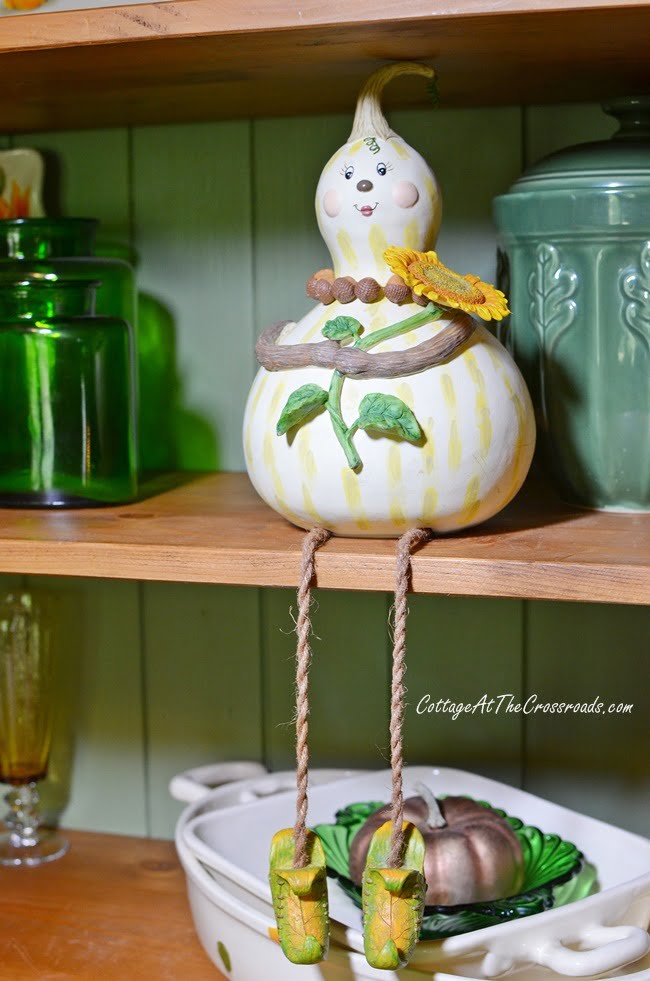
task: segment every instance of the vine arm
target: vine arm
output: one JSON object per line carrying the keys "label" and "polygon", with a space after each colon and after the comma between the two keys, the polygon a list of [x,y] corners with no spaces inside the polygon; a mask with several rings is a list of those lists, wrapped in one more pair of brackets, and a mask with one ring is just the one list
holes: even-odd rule
{"label": "vine arm", "polygon": [[268,327],[258,339],[255,350],[258,362],[269,371],[275,371],[308,367],[319,367],[335,370],[353,378],[393,378],[414,374],[450,359],[469,339],[475,330],[476,322],[464,312],[456,311],[451,322],[434,337],[406,350],[374,353],[352,346],[342,346],[335,341],[329,340],[313,343],[282,345],[277,343],[282,331],[291,321],[281,321]]}

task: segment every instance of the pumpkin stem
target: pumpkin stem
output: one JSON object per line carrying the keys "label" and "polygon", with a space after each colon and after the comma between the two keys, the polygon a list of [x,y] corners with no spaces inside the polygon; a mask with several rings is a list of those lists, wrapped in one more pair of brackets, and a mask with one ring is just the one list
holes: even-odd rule
{"label": "pumpkin stem", "polygon": [[387,123],[381,108],[381,96],[384,88],[392,79],[402,75],[421,75],[431,80],[435,79],[436,72],[428,66],[415,62],[398,62],[378,68],[366,81],[359,94],[352,130],[348,142],[352,142],[368,137],[373,137],[386,140],[396,135]]}
{"label": "pumpkin stem", "polygon": [[429,787],[423,783],[417,783],[416,789],[424,800],[428,808],[428,813],[427,823],[430,828],[440,828],[445,827],[447,823],[442,813],[438,802],[435,796]]}

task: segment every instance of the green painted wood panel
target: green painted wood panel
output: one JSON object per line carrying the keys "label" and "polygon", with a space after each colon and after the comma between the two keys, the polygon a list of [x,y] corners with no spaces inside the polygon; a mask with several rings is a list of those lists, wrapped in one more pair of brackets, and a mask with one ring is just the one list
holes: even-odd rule
{"label": "green painted wood panel", "polygon": [[562,106],[532,106],[523,108],[523,147],[525,164],[529,165],[547,155],[563,148],[581,143],[610,138],[618,126],[613,118],[604,114],[600,106],[596,104],[571,104]]}
{"label": "green painted wood panel", "polygon": [[145,797],[145,762],[143,732],[143,695],[141,683],[140,626],[137,587],[134,583],[70,578],[28,577],[27,584],[48,589],[61,601],[68,603],[63,622],[69,634],[69,642],[62,650],[60,709],[48,783],[43,793],[48,813],[62,813],[65,826],[115,833],[143,834],[147,833]]}
{"label": "green painted wood panel", "polygon": [[[525,788],[583,812],[648,836],[650,832],[650,727],[650,608],[537,602],[528,605],[526,694],[538,696],[539,703],[592,703],[597,697],[604,705],[604,714],[529,714],[526,719]],[[631,713],[608,714],[609,705],[632,704]]]}
{"label": "green painted wood panel", "polygon": [[[518,786],[521,782],[522,719],[506,711],[507,698],[497,703],[498,696],[511,694],[518,700],[522,691],[522,601],[507,599],[415,596],[411,598],[408,625],[408,706],[406,720],[406,757],[409,762],[449,766],[480,773]],[[485,695],[484,707],[454,718],[450,705],[478,705]],[[438,703],[448,699],[451,704],[446,708]],[[496,703],[489,707],[491,698]]]}
{"label": "green painted wood panel", "polygon": [[160,420],[159,442],[172,448],[170,463],[184,469],[243,469],[241,424],[246,396],[253,375],[252,218],[250,151],[250,123],[230,123],[138,128],[133,133],[134,240],[139,257],[139,287],[144,297],[140,305],[141,323],[160,338],[159,357],[171,374],[168,385],[168,417]]}
{"label": "green painted wood panel", "polygon": [[146,732],[145,739],[148,762],[147,792],[150,812],[149,832],[155,836],[171,836],[180,808],[167,794],[170,777],[187,768],[214,761],[240,759],[262,759],[262,698],[259,636],[258,591],[253,589],[199,585],[143,583],[143,629]]}
{"label": "green painted wood panel", "polygon": [[[312,617],[313,632],[312,645],[310,746],[313,766],[324,766],[381,768],[387,764],[389,675],[387,644],[387,621],[388,607],[385,596],[362,593],[350,594],[315,590]],[[266,763],[271,769],[292,768],[295,764],[295,705],[294,698],[296,637],[294,629],[296,613],[296,594],[292,590],[268,589],[262,592],[265,748]]]}
{"label": "green painted wood panel", "polygon": [[99,240],[102,248],[127,251],[130,231],[129,138],[127,128],[76,132],[58,132],[21,135],[15,142],[38,149],[45,158],[45,205],[47,214],[98,218],[101,223]]}

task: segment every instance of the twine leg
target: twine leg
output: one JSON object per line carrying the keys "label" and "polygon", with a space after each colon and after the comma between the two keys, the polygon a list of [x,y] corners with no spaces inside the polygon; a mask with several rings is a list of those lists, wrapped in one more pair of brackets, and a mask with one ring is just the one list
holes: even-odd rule
{"label": "twine leg", "polygon": [[394,610],[394,634],[392,672],[390,729],[391,750],[392,788],[391,813],[392,827],[389,866],[394,869],[401,865],[404,837],[402,828],[404,805],[402,775],[403,763],[404,688],[406,641],[407,596],[411,577],[411,553],[413,548],[427,541],[432,535],[431,530],[415,528],[408,531],[398,541],[396,551],[396,576]]}
{"label": "twine leg", "polygon": [[311,530],[303,540],[301,572],[298,594],[297,640],[296,691],[296,746],[297,768],[297,792],[296,819],[294,829],[294,868],[304,868],[308,863],[307,830],[309,753],[308,742],[309,720],[309,672],[311,661],[311,651],[309,641],[311,629],[310,607],[311,603],[311,589],[315,568],[315,552],[332,537],[329,531],[318,527]]}

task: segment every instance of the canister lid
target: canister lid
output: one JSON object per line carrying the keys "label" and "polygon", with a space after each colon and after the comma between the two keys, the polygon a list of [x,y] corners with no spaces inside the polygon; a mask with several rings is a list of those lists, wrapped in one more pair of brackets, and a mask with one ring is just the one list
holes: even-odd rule
{"label": "canister lid", "polygon": [[604,111],[618,120],[620,127],[611,139],[573,146],[554,153],[533,165],[513,184],[508,193],[513,194],[543,190],[560,190],[577,188],[604,187],[614,188],[650,184],[650,96],[637,96],[612,99],[602,105]]}

